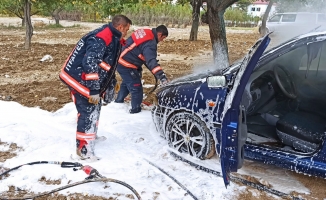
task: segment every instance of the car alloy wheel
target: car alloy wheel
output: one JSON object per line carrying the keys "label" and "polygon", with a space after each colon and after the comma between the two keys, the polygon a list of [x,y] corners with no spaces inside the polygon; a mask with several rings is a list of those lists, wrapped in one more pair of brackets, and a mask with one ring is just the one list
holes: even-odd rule
{"label": "car alloy wheel", "polygon": [[180,112],[175,114],[168,120],[166,128],[166,133],[168,137],[170,146],[182,153],[186,153],[192,156],[194,156],[200,159],[207,159],[211,157],[215,154],[215,145],[212,136],[205,123],[198,117],[192,114],[185,112]]}

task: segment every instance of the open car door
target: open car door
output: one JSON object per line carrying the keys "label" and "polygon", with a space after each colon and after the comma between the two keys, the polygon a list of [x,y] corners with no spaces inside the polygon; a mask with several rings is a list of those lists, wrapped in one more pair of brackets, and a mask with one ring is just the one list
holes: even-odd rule
{"label": "open car door", "polygon": [[220,136],[221,137],[220,152],[221,165],[225,186],[229,185],[230,181],[229,177],[231,172],[235,172],[242,167],[243,162],[244,158],[244,150],[243,146],[247,138],[247,134],[246,115],[245,110],[240,104],[244,90],[251,74],[261,56],[270,42],[270,39],[267,34],[266,36],[257,41],[255,45],[252,47],[247,55],[243,60],[239,68],[234,80],[233,86],[226,98],[224,109],[222,115],[222,124]]}

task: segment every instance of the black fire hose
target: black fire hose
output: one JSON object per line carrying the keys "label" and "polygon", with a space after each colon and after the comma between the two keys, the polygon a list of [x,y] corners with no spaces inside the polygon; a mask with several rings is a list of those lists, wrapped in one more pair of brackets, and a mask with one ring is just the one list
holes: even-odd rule
{"label": "black fire hose", "polygon": [[23,166],[29,165],[42,164],[54,164],[61,165],[62,168],[67,168],[78,167],[82,167],[83,165],[77,162],[73,163],[74,162],[67,162],[51,161],[37,161],[35,162],[27,163],[10,169],[6,171],[1,174],[0,173],[0,178],[10,172],[14,170],[18,169]]}
{"label": "black fire hose", "polygon": [[143,98],[144,99],[149,95],[155,91],[158,86],[158,80],[156,76],[154,75],[153,75],[155,79],[155,83],[154,88],[144,95]]}
{"label": "black fire hose", "polygon": [[93,182],[114,182],[122,185],[127,187],[128,188],[137,196],[138,200],[142,200],[140,196],[135,189],[134,189],[129,185],[124,182],[115,179],[107,178],[95,178],[93,179],[89,179],[81,181],[66,185],[50,191],[35,195],[20,197],[0,197],[1,200],[19,200],[34,199],[34,198],[43,196],[47,195],[72,187],[83,184]]}
{"label": "black fire hose", "polygon": [[[297,197],[290,194],[287,194],[283,192],[276,190],[273,189],[260,183],[255,183],[238,177],[232,176],[230,177],[231,181],[244,184],[244,185],[252,187],[258,190],[266,192],[277,196],[283,198],[295,200],[304,200],[303,198]],[[171,151],[168,152],[173,156],[173,157],[190,165],[191,166],[192,166],[199,170],[203,171],[207,173],[212,174],[219,177],[223,177],[223,174],[222,176],[221,172],[210,169],[192,162],[182,157]]]}
{"label": "black fire hose", "polygon": [[156,168],[166,175],[170,178],[176,183],[190,195],[194,200],[198,200],[198,198],[193,194],[183,185],[172,176],[165,171],[164,170],[153,163],[145,159],[148,163]]}
{"label": "black fire hose", "polygon": [[18,166],[10,169],[0,174],[0,178],[8,173],[21,167],[26,165],[43,164],[54,164],[61,165],[62,168],[73,168],[74,171],[81,170],[82,170],[88,175],[89,175],[85,180],[66,185],[50,191],[41,193],[41,194],[27,196],[21,197],[0,197],[0,200],[17,200],[34,199],[34,198],[43,196],[63,190],[68,188],[87,183],[92,182],[114,182],[124,186],[131,190],[136,196],[137,196],[138,200],[141,200],[141,197],[137,191],[132,187],[128,184],[122,181],[110,178],[107,178],[103,176],[95,169],[89,166],[88,165],[84,166],[80,163],[76,162],[69,162],[49,161],[35,161],[37,162],[33,162],[21,165]]}

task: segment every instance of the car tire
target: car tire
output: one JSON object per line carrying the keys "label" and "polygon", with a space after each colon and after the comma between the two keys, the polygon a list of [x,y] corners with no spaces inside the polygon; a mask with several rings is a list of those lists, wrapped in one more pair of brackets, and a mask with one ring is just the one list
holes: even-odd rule
{"label": "car tire", "polygon": [[198,117],[193,114],[185,112],[179,112],[170,117],[167,123],[166,128],[166,134],[168,138],[170,146],[175,149],[182,153],[185,153],[196,157],[200,159],[208,159],[215,155],[215,145],[214,140],[209,130],[204,122]]}

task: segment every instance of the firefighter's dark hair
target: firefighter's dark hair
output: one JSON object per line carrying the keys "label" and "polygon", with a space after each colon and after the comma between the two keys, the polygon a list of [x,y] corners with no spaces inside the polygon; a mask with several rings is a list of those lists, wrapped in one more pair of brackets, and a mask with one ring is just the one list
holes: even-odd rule
{"label": "firefighter's dark hair", "polygon": [[162,33],[162,36],[168,36],[168,30],[166,26],[164,25],[158,25],[160,26],[156,27],[156,32],[158,33]]}
{"label": "firefighter's dark hair", "polygon": [[132,25],[132,21],[127,17],[124,15],[117,15],[112,18],[112,23],[114,27],[116,27],[120,25],[126,26],[128,24]]}

